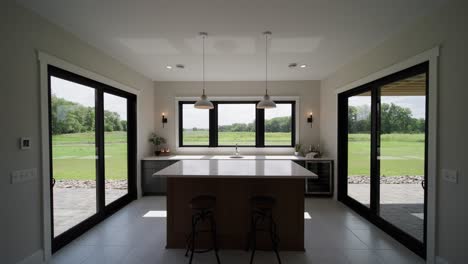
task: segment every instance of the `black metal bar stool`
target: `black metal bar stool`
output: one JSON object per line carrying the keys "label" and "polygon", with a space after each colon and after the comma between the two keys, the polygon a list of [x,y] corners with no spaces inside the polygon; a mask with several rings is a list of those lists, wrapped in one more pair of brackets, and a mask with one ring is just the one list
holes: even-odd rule
{"label": "black metal bar stool", "polygon": [[[192,227],[191,232],[187,238],[187,247],[185,255],[187,257],[189,252],[191,252],[190,257],[189,263],[192,263],[194,253],[204,253],[209,251],[214,250],[216,255],[217,263],[220,264],[220,260],[218,254],[217,238],[216,229],[216,223],[214,217],[214,212],[216,204],[216,197],[209,195],[202,195],[194,197],[191,201],[189,205],[192,210]],[[212,235],[213,247],[208,249],[200,250],[195,250],[195,244],[198,234],[204,232],[210,232]],[[210,228],[205,230],[201,229],[198,229],[197,225],[208,221]]]}
{"label": "black metal bar stool", "polygon": [[258,231],[269,232],[272,244],[273,251],[275,252],[279,264],[281,264],[281,261],[278,250],[279,238],[277,234],[276,223],[274,222],[273,215],[272,211],[276,204],[275,198],[268,196],[253,196],[250,200],[251,209],[250,218],[251,224],[249,233],[248,237],[247,250],[252,249],[252,252],[250,262],[252,264],[254,257],[256,249],[256,237]]}

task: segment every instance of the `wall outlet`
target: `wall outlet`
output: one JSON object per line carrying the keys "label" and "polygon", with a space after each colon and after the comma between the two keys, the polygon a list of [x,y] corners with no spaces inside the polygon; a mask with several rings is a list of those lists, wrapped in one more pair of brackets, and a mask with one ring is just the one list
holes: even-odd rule
{"label": "wall outlet", "polygon": [[11,177],[11,184],[15,184],[23,182],[31,181],[37,178],[37,172],[36,168],[32,168],[34,169],[30,169],[20,170],[14,171],[10,173]]}
{"label": "wall outlet", "polygon": [[442,178],[446,181],[448,182],[457,184],[458,182],[458,174],[457,170],[442,169]]}

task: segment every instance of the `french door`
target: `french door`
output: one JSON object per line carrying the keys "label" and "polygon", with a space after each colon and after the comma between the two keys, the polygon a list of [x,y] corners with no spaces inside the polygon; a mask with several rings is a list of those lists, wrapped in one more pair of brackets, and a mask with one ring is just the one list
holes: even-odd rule
{"label": "french door", "polygon": [[51,187],[52,251],[56,251],[117,210],[136,198],[136,186],[135,182],[136,164],[136,99],[134,95],[49,65],[48,69],[49,85],[49,112]]}
{"label": "french door", "polygon": [[378,226],[424,259],[426,254],[426,239],[427,163],[428,63],[423,63],[338,95],[338,163],[339,168],[338,199]]}

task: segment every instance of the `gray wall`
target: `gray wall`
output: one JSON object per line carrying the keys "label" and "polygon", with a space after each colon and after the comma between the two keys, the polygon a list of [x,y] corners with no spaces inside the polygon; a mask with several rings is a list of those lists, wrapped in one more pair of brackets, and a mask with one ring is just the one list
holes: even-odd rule
{"label": "gray wall", "polygon": [[331,153],[336,157],[337,146],[336,141],[337,136],[336,121],[336,97],[335,90],[347,84],[362,78],[434,47],[440,45],[438,99],[439,106],[438,113],[438,168],[458,169],[459,173],[459,181],[457,185],[443,181],[439,171],[437,177],[437,237],[436,254],[442,257],[451,263],[465,263],[468,258],[468,228],[466,224],[468,220],[468,182],[467,177],[468,167],[466,151],[468,147],[468,120],[465,113],[468,96],[467,78],[468,44],[467,26],[468,22],[468,1],[456,1],[450,5],[425,18],[386,41],[363,56],[346,65],[330,76],[322,81],[321,92],[321,119],[328,122],[322,122],[320,133],[322,144]]}
{"label": "gray wall", "polygon": [[[297,115],[299,119],[299,142],[305,147],[311,144],[319,144],[320,110],[320,81],[273,81],[269,83],[269,94],[272,96],[295,96],[300,97],[300,109]],[[176,146],[175,109],[175,97],[199,97],[201,93],[202,82],[155,82],[155,128],[156,132],[168,140],[168,146],[174,151]],[[231,82],[209,82],[205,85],[208,96],[254,96],[260,98],[264,94],[265,82],[259,81],[235,81]],[[306,115],[312,111],[315,115],[314,121],[312,129],[306,121]],[[168,117],[168,124],[163,128],[161,123],[160,116],[162,112],[166,113]],[[264,149],[257,149],[249,153],[272,153],[270,149],[266,148]],[[223,151],[208,149],[203,149],[204,153],[210,152],[223,153]],[[292,155],[293,149],[286,149],[285,151]],[[188,149],[177,153],[188,153]],[[231,154],[232,150],[225,152]],[[247,151],[242,149],[243,153]]]}
{"label": "gray wall", "polygon": [[[28,168],[37,168],[40,173],[41,165],[40,130],[39,71],[36,50],[40,50],[76,65],[142,91],[142,108],[145,112],[142,118],[146,122],[140,129],[141,138],[145,138],[144,142],[140,141],[139,156],[147,155],[150,146],[146,142],[147,135],[154,127],[152,111],[153,105],[153,82],[59,28],[9,0],[2,0],[0,4],[0,27],[1,37],[0,46],[2,62],[0,66],[0,85],[1,89],[0,102],[1,131],[0,142],[0,207],[0,263],[14,263],[29,256],[38,250],[42,248],[42,217],[41,213],[42,197],[41,177],[48,177],[39,174],[39,178],[33,181],[12,185],[10,181],[10,171]],[[32,140],[32,148],[27,151],[18,150],[18,139],[22,136],[30,136]]]}

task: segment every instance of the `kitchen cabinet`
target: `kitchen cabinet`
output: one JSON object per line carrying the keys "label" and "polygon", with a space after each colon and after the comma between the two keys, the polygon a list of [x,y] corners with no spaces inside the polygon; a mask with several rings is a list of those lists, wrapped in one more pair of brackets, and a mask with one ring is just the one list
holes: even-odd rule
{"label": "kitchen cabinet", "polygon": [[166,178],[162,177],[153,177],[153,174],[177,162],[177,160],[142,160],[142,182],[141,180],[142,187],[142,191],[143,195],[165,195],[167,190],[166,184]]}

